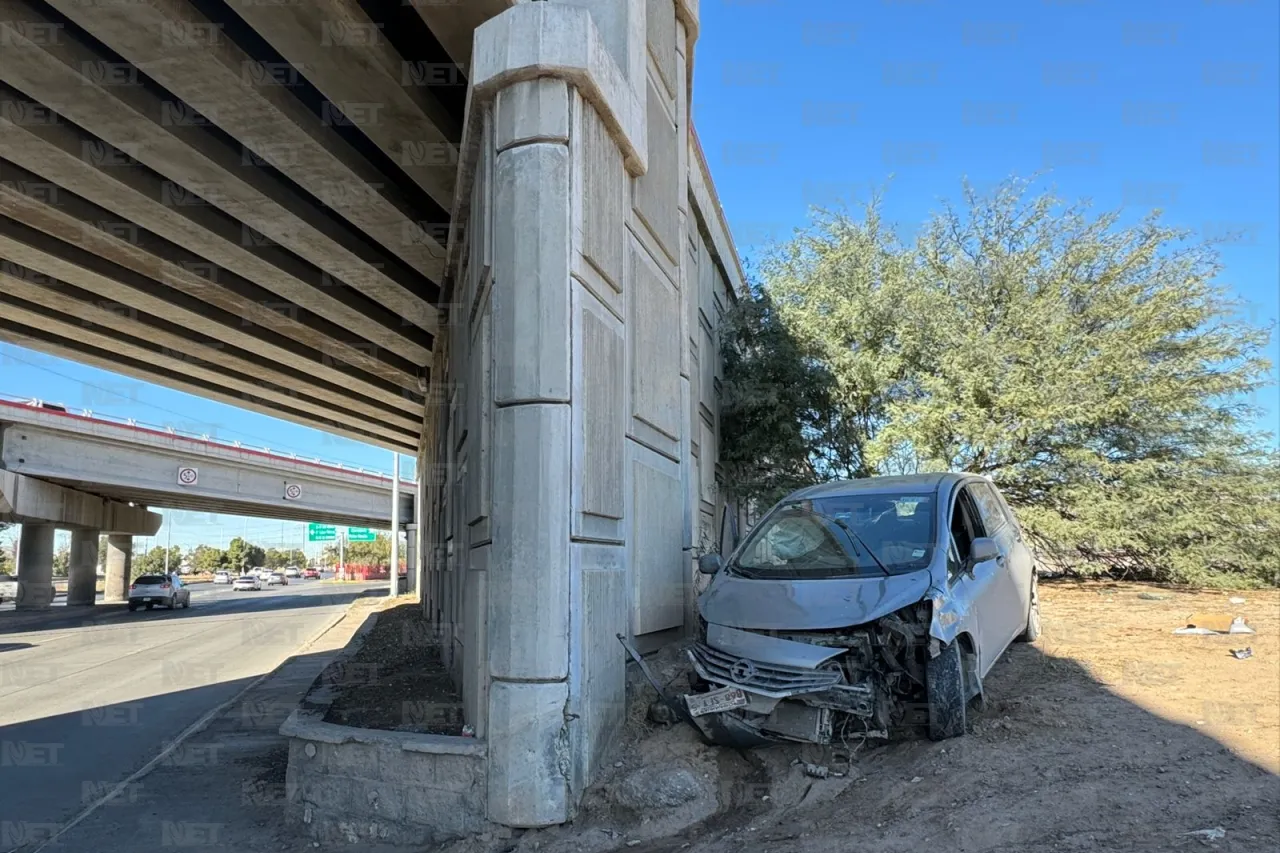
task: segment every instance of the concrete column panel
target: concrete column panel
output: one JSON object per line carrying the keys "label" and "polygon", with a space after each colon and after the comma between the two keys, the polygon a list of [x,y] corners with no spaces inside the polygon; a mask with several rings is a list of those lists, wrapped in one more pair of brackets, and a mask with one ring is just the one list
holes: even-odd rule
{"label": "concrete column panel", "polygon": [[96,572],[98,563],[100,531],[95,530],[73,530],[71,536],[67,598],[67,606],[86,605],[94,605],[96,600]]}
{"label": "concrete column panel", "polygon": [[489,669],[493,677],[526,680],[557,680],[567,677],[569,607],[570,407],[565,405],[529,405],[498,409],[495,413],[494,484],[488,618]]}
{"label": "concrete column panel", "polygon": [[534,142],[556,142],[567,145],[569,135],[569,106],[568,87],[564,81],[549,76],[517,83],[497,94],[495,112],[496,122],[495,145],[499,151],[518,145]]}
{"label": "concrete column panel", "polygon": [[490,820],[513,827],[535,827],[561,823],[568,819],[567,765],[568,761],[564,711],[568,693],[567,682],[537,683],[517,683],[494,681],[490,692],[488,730],[488,816]]}
{"label": "concrete column panel", "polygon": [[533,402],[567,402],[570,398],[570,316],[569,159],[567,147],[556,144],[531,144],[504,151],[497,158],[495,182],[493,319],[494,327],[494,392],[497,405]]}
{"label": "concrete column panel", "polygon": [[53,593],[53,555],[55,527],[51,525],[23,524],[19,540],[17,566],[17,592],[15,604],[17,610],[32,610],[47,609],[52,605]]}
{"label": "concrete column panel", "polygon": [[105,565],[104,603],[115,603],[127,601],[131,572],[132,535],[109,535],[107,541],[107,553]]}

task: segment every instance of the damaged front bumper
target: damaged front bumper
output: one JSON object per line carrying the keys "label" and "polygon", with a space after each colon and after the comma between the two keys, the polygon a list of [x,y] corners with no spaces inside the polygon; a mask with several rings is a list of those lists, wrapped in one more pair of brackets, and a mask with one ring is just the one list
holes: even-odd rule
{"label": "damaged front bumper", "polygon": [[738,658],[700,642],[686,651],[693,669],[702,680],[718,687],[709,693],[686,695],[685,702],[693,722],[710,741],[734,747],[750,747],[778,741],[790,741],[826,744],[839,737],[887,737],[887,704],[871,679],[850,683],[839,665],[832,663],[812,669]]}

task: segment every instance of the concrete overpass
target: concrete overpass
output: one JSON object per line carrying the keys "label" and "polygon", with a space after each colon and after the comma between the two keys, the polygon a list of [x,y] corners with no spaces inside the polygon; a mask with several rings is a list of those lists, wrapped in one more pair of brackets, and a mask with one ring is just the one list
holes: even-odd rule
{"label": "concrete overpass", "polygon": [[[718,479],[719,393],[718,323],[744,288],[742,271],[692,121],[691,106],[699,0],[308,0],[299,3],[252,0],[0,0],[0,336],[14,343],[400,451],[418,458],[421,590],[476,740],[440,747],[477,756],[477,798],[418,788],[437,814],[474,814],[507,826],[540,826],[568,821],[624,722],[626,667],[619,632],[648,647],[694,627],[695,559],[726,507]],[[299,791],[286,807],[307,810],[309,832],[381,825],[386,815],[353,816],[364,790],[321,803],[318,791]],[[734,150],[745,163],[773,146],[749,135]]]}
{"label": "concrete overpass", "polygon": [[[99,535],[108,534],[106,601],[117,601],[127,596],[132,535],[155,535],[163,520],[145,507],[152,506],[354,526],[390,527],[391,517],[391,480],[387,475],[200,436],[101,417],[36,400],[22,401],[0,397],[0,520],[21,523],[18,608],[41,609],[51,605],[46,591],[52,576],[53,537],[56,527],[73,531],[68,587],[68,604],[94,604]],[[402,481],[400,519],[414,519],[415,484]]]}

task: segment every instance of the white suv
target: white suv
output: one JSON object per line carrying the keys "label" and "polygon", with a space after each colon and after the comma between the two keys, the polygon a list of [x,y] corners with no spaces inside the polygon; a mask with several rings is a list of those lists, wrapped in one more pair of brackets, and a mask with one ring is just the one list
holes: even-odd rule
{"label": "white suv", "polygon": [[134,580],[129,589],[128,610],[135,611],[141,606],[150,611],[155,605],[162,605],[171,610],[179,606],[186,608],[190,606],[190,591],[177,576],[172,575],[143,575]]}

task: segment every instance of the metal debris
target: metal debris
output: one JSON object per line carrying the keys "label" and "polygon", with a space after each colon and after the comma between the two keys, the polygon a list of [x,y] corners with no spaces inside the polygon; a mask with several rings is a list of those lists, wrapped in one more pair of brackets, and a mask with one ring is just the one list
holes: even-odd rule
{"label": "metal debris", "polygon": [[804,771],[806,775],[815,778],[824,779],[830,775],[830,769],[825,765],[806,763],[804,766]]}
{"label": "metal debris", "polygon": [[1223,839],[1226,834],[1226,830],[1220,827],[1212,828],[1181,833],[1181,837],[1194,837],[1204,841],[1215,841]]}
{"label": "metal debris", "polygon": [[1252,657],[1253,653],[1251,647],[1247,647],[1243,649],[1232,649],[1231,653],[1233,657],[1239,660],[1244,660]]}

